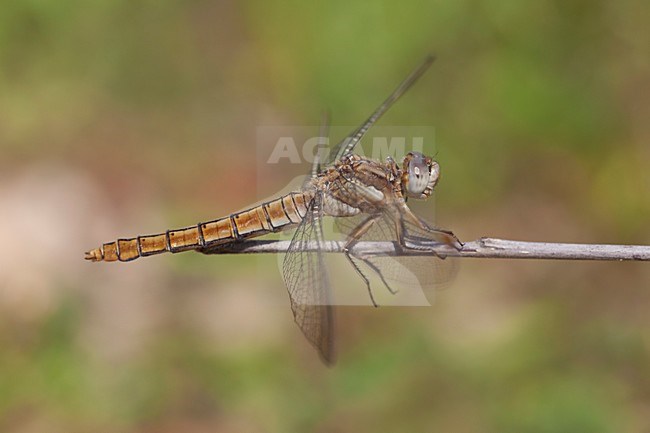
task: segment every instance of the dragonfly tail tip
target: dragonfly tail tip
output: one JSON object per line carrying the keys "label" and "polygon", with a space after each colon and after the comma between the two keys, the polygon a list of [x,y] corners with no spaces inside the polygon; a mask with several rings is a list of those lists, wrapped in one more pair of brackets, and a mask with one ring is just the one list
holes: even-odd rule
{"label": "dragonfly tail tip", "polygon": [[98,249],[96,249],[89,251],[85,252],[85,254],[84,259],[93,262],[101,261],[101,255]]}

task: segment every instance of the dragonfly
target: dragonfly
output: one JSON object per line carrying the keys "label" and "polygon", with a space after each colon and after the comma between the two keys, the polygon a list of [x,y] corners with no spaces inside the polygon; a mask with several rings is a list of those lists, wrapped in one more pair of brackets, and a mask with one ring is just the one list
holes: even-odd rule
{"label": "dragonfly", "polygon": [[[393,287],[401,282],[407,269],[424,285],[437,285],[453,277],[454,272],[448,257],[461,249],[463,244],[451,231],[432,226],[413,212],[407,204],[408,199],[426,200],[431,196],[440,176],[440,165],[435,159],[418,152],[408,152],[399,165],[391,156],[380,162],[354,153],[355,148],[373,125],[420,77],[435,60],[429,55],[417,68],[413,70],[370,116],[366,121],[331,149],[327,157],[315,157],[311,170],[300,189],[215,220],[157,234],[118,239],[86,252],[85,259],[95,262],[125,262],[166,252],[195,251],[206,254],[221,254],[227,247],[256,237],[296,228],[283,261],[282,272],[295,322],[327,366],[335,362],[333,303],[324,255],[325,238],[323,228],[323,217],[333,217],[336,228],[345,235],[343,254],[366,287],[372,304],[377,306],[367,271],[374,273],[391,294],[398,291]],[[355,252],[354,246],[361,241],[391,241],[404,255],[370,255]],[[407,254],[421,250],[432,251],[431,255]],[[328,127],[325,121],[321,134]]]}

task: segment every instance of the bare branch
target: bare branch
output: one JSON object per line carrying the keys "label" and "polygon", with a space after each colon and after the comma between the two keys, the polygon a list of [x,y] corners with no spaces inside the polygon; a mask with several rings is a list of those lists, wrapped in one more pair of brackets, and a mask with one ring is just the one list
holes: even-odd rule
{"label": "bare branch", "polygon": [[[462,250],[457,251],[445,246],[434,247],[423,250],[405,250],[392,242],[359,242],[353,247],[352,252],[357,255],[374,256],[382,255],[403,256],[407,255],[426,256],[434,256],[438,255],[477,258],[517,258],[540,259],[577,260],[589,260],[650,261],[650,246],[634,245],[617,245],[529,242],[498,239],[492,238],[482,238],[478,240],[465,243]],[[217,254],[285,253],[291,242],[285,241],[269,240],[271,241],[246,241],[223,246],[223,250]],[[343,252],[343,242],[330,241],[325,243],[323,250],[329,253]],[[316,245],[312,245],[308,250],[315,250]]]}

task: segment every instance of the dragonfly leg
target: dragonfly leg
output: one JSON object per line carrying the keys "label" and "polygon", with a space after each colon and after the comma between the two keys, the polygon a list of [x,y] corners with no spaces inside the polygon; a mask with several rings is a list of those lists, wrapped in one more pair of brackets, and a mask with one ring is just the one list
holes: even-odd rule
{"label": "dragonfly leg", "polygon": [[373,295],[369,279],[365,275],[351,256],[348,251],[344,251],[344,253],[349,262],[350,262],[357,273],[365,282],[370,299],[374,307],[378,307],[379,306],[376,302]]}
{"label": "dragonfly leg", "polygon": [[440,239],[442,244],[443,243],[457,250],[462,249],[463,244],[452,231],[436,228],[428,227],[425,230],[429,232],[433,236]]}
{"label": "dragonfly leg", "polygon": [[[463,244],[453,232],[448,230],[431,227],[425,221],[413,214],[409,208],[405,206],[402,209],[402,214],[405,219],[396,219],[396,229],[398,233],[398,238],[401,246],[407,249],[418,249],[426,248],[427,244],[440,245],[446,245],[456,250],[462,250]],[[413,224],[419,229],[426,232],[426,236],[410,235],[405,225],[405,220]],[[417,241],[421,244],[421,248],[419,248],[413,244],[409,245],[407,239],[412,239]],[[442,259],[444,257],[438,254]]]}
{"label": "dragonfly leg", "polygon": [[350,233],[343,251],[346,257],[358,274],[364,281],[366,285],[373,306],[378,307],[373,295],[369,279],[364,274],[350,253],[350,250],[369,229],[371,228],[375,221],[375,216],[370,216],[361,223]]}
{"label": "dragonfly leg", "polygon": [[371,216],[358,225],[350,234],[343,250],[346,257],[350,262],[366,284],[371,300],[374,306],[378,306],[375,301],[368,278],[363,273],[358,265],[354,260],[356,258],[360,260],[364,263],[379,276],[382,282],[391,294],[395,294],[398,292],[389,286],[379,269],[374,264],[364,257],[358,256],[353,257],[350,253],[351,249],[372,226],[376,221],[376,216]]}
{"label": "dragonfly leg", "polygon": [[392,288],[384,278],[384,277],[379,268],[367,259],[363,257],[357,257],[361,260],[378,275],[382,282],[390,293],[394,295],[398,294],[398,290]]}
{"label": "dragonfly leg", "polygon": [[436,233],[445,237],[447,241],[446,243],[456,248],[461,247],[462,249],[463,243],[459,239],[452,231],[444,229],[439,228],[435,228],[427,226],[427,230],[431,232]]}

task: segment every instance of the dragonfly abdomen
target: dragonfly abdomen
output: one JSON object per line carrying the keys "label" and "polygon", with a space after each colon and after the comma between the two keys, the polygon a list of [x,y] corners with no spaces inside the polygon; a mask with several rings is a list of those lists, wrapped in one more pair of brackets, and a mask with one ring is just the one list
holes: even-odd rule
{"label": "dragonfly abdomen", "polygon": [[308,193],[296,192],[213,221],[199,223],[193,226],[171,230],[159,234],[138,236],[134,238],[122,239],[107,243],[96,249],[86,252],[85,259],[92,261],[130,261],[142,257],[168,252],[175,253],[190,250],[213,250],[221,245],[282,230],[288,226],[298,224],[304,217],[310,197],[305,197]]}

